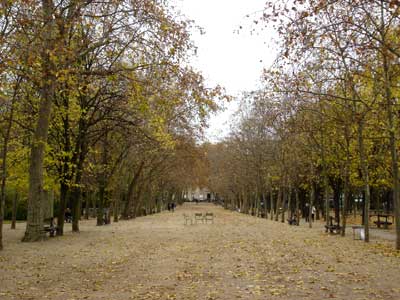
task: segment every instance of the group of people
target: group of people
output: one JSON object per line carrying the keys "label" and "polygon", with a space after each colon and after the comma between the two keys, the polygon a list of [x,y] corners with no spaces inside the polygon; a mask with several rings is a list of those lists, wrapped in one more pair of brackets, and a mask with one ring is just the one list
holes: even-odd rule
{"label": "group of people", "polygon": [[176,204],[174,202],[170,202],[167,204],[167,208],[169,212],[170,211],[174,212],[175,208],[176,208]]}

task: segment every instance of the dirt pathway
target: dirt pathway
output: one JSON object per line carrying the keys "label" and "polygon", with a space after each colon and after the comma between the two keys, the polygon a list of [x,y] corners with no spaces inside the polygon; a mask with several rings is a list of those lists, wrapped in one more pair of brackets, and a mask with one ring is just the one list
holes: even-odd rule
{"label": "dirt pathway", "polygon": [[[164,212],[160,214],[112,224],[111,226],[96,227],[94,221],[81,222],[81,234],[67,233],[65,237],[51,239],[43,243],[23,244],[19,242],[23,232],[22,225],[17,231],[5,230],[6,250],[0,254],[0,299],[51,299],[55,300],[102,299],[307,299],[400,299],[400,254],[392,250],[393,243],[375,242],[368,245],[359,241],[353,241],[350,236],[343,238],[327,235],[318,228],[309,229],[265,220],[227,211],[210,204],[188,205],[179,208],[175,213]],[[184,225],[183,212],[192,215],[196,211],[212,211],[216,215],[215,224]]]}

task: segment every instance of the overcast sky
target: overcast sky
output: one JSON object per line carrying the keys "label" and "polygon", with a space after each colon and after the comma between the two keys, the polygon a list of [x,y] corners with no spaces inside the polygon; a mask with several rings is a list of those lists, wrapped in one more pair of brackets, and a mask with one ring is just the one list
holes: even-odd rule
{"label": "overcast sky", "polygon": [[[193,32],[193,38],[198,48],[198,57],[193,59],[192,65],[202,72],[210,85],[219,84],[226,88],[228,94],[235,96],[244,91],[255,90],[263,68],[271,63],[275,56],[273,51],[269,46],[271,33],[251,34],[251,19],[245,15],[255,16],[261,12],[264,6],[265,0],[176,0],[177,5],[181,12],[205,30],[204,36]],[[210,118],[210,127],[207,131],[207,136],[212,142],[222,137],[228,132],[229,117],[236,107],[235,103],[230,103],[226,111]],[[239,34],[234,32],[242,25],[243,27]]]}

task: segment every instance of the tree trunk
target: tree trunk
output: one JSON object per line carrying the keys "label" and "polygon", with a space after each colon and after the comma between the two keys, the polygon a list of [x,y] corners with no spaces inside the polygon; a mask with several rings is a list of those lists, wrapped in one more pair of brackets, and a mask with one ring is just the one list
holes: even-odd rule
{"label": "tree trunk", "polygon": [[281,202],[282,194],[282,190],[281,192],[282,188],[280,187],[279,186],[278,194],[276,202],[275,213],[275,221],[278,221],[279,217],[279,212],[281,204],[282,200]]}
{"label": "tree trunk", "polygon": [[29,242],[41,240],[45,238],[45,234],[43,230],[43,175],[45,148],[47,143],[48,131],[52,104],[55,93],[55,83],[56,81],[54,73],[55,68],[52,61],[51,56],[54,52],[55,45],[54,40],[53,33],[55,29],[55,22],[53,16],[54,9],[52,0],[42,0],[42,7],[44,20],[43,37],[43,47],[41,55],[42,63],[42,78],[41,97],[39,107],[38,118],[31,147],[29,174],[28,204],[26,230],[22,241]]}
{"label": "tree trunk", "polygon": [[393,109],[393,102],[391,88],[391,81],[389,71],[389,66],[388,57],[386,51],[384,51],[383,56],[384,82],[385,89],[386,109],[388,123],[389,133],[389,139],[391,158],[391,163],[393,182],[393,195],[394,211],[396,227],[396,249],[400,251],[400,192],[398,163],[397,146],[397,140],[395,130],[394,118]]}
{"label": "tree trunk", "polygon": [[[2,164],[1,171],[2,169],[1,179],[0,202],[0,250],[4,249],[3,248],[2,235],[3,229],[3,225],[5,206],[5,194],[7,174],[7,161],[8,147],[11,137],[11,131],[14,120],[15,103],[17,99],[17,95],[22,78],[18,77],[17,81],[14,88],[13,95],[11,101],[11,106],[5,134],[2,152]],[[15,230],[15,224],[14,222],[10,228]],[[14,228],[13,228],[13,224],[14,224]],[[17,198],[17,191],[16,196]]]}
{"label": "tree trunk", "polygon": [[346,157],[344,173],[344,195],[342,213],[342,223],[341,236],[345,236],[346,227],[347,219],[347,212],[349,203],[350,193],[350,169],[351,165],[350,150],[350,137],[348,125],[346,124],[344,129],[344,133],[346,145]]}
{"label": "tree trunk", "polygon": [[86,194],[85,201],[85,214],[84,216],[85,220],[89,220],[89,211],[91,204],[91,199],[93,195],[92,196],[93,192],[91,191],[90,191]]}
{"label": "tree trunk", "polygon": [[117,192],[116,192],[114,196],[114,207],[113,212],[114,222],[118,222],[119,220],[119,210],[120,196],[121,198],[123,193]]}
{"label": "tree trunk", "polygon": [[296,222],[297,224],[295,225],[299,226],[300,222],[299,205],[299,194],[297,186],[295,189],[295,193],[296,209]]}
{"label": "tree trunk", "polygon": [[0,202],[0,251],[3,250],[3,226],[4,212],[5,200],[5,196],[3,201],[3,195],[1,195]]}
{"label": "tree trunk", "polygon": [[105,191],[105,187],[103,182],[100,182],[99,189],[99,194],[97,200],[98,201],[97,204],[98,209],[97,212],[97,221],[96,225],[99,226],[100,226],[104,225],[104,221],[103,217],[104,211],[104,205]]}
{"label": "tree trunk", "polygon": [[346,227],[347,223],[347,214],[349,199],[349,177],[346,169],[345,173],[346,173],[345,177],[344,186],[344,195],[342,211],[342,221],[341,236],[345,236]]}
{"label": "tree trunk", "polygon": [[80,186],[76,186],[71,194],[72,196],[72,202],[71,200],[72,206],[72,231],[75,232],[79,232],[79,223],[81,215],[81,198],[82,194]]}
{"label": "tree trunk", "polygon": [[274,218],[274,204],[273,193],[273,189],[271,185],[270,188],[270,198],[269,196],[270,200],[270,219],[273,220]]}
{"label": "tree trunk", "polygon": [[87,152],[88,145],[87,145],[85,124],[84,123],[85,121],[81,118],[79,121],[79,136],[78,138],[75,152],[78,153],[77,160],[73,159],[73,161],[77,161],[76,166],[74,183],[75,187],[73,190],[73,195],[71,203],[72,205],[72,232],[79,232],[79,223],[81,216],[81,208],[82,186],[81,188],[84,163]]}
{"label": "tree trunk", "polygon": [[282,206],[281,215],[281,222],[284,223],[285,221],[285,209],[288,195],[286,187],[283,187],[282,200],[281,208]]}
{"label": "tree trunk", "polygon": [[63,180],[60,185],[60,203],[57,220],[57,235],[62,236],[63,234],[64,225],[65,219],[65,213],[67,202],[67,198],[69,193],[69,189],[67,185]]}
{"label": "tree trunk", "polygon": [[[340,223],[340,198],[342,193],[341,180],[337,179],[335,179],[332,184],[333,192],[333,198],[334,210],[335,220],[339,225]],[[326,224],[329,225],[329,224],[330,223]]]}
{"label": "tree trunk", "polygon": [[142,160],[132,178],[132,179],[129,184],[127,193],[126,198],[126,200],[123,212],[123,218],[126,219],[130,216],[132,217],[132,214],[131,214],[133,206],[134,198],[134,193],[139,177],[139,175],[140,177],[143,170],[145,162],[143,161]]}
{"label": "tree trunk", "polygon": [[264,205],[264,213],[265,215],[264,216],[266,220],[268,217],[267,202],[267,200],[264,192],[262,195],[262,197]]}
{"label": "tree trunk", "polygon": [[12,216],[11,229],[16,229],[16,223],[17,211],[17,207],[19,195],[17,191],[15,191],[15,194],[13,199],[12,208]]}
{"label": "tree trunk", "polygon": [[[323,133],[323,131],[321,131],[321,143],[322,151],[321,149],[322,166],[323,186],[323,192],[324,202],[325,212],[324,212],[326,224],[328,227],[329,223],[329,208],[330,210],[329,204],[328,175],[327,173],[326,160],[325,139],[325,137]],[[310,206],[310,211],[312,211],[313,205]]]}
{"label": "tree trunk", "polygon": [[287,209],[288,215],[288,219],[293,219],[293,215],[292,202],[291,186],[289,186],[288,193],[288,202]]}
{"label": "tree trunk", "polygon": [[359,119],[358,126],[358,142],[359,154],[360,164],[364,189],[364,208],[363,212],[364,212],[363,216],[364,222],[365,238],[365,242],[369,242],[369,218],[370,196],[369,178],[368,163],[366,157],[364,141],[363,133],[364,125],[364,121]]}
{"label": "tree trunk", "polygon": [[3,223],[5,207],[5,190],[6,186],[7,170],[7,166],[6,162],[7,158],[7,150],[8,146],[9,134],[7,134],[4,140],[4,142],[2,154],[2,172],[1,181],[0,202],[0,250],[3,250]]}
{"label": "tree trunk", "polygon": [[312,208],[314,204],[315,193],[315,189],[314,184],[315,183],[311,182],[310,199],[310,204],[308,214],[309,214],[308,219],[309,217],[309,228],[312,228]]}
{"label": "tree trunk", "polygon": [[104,217],[103,219],[104,214],[105,194],[106,183],[107,179],[107,170],[106,172],[108,162],[107,147],[108,149],[107,140],[107,135],[105,135],[105,136],[102,143],[102,169],[99,180],[99,190],[98,205],[97,222],[97,226],[105,225],[104,224]]}

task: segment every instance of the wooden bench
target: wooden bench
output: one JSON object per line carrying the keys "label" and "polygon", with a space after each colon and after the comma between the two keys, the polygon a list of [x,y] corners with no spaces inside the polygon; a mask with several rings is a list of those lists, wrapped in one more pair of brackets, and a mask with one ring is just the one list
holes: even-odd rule
{"label": "wooden bench", "polygon": [[72,223],[72,215],[70,214],[66,214],[64,218],[64,221],[67,223]]}
{"label": "wooden bench", "polygon": [[337,224],[335,225],[325,225],[326,231],[327,233],[329,230],[329,233],[334,234],[339,234],[341,231],[341,226]]}
{"label": "wooden bench", "polygon": [[184,225],[188,225],[188,224],[190,220],[190,225],[193,225],[193,221],[192,217],[188,216],[190,215],[184,214],[183,213],[184,221],[185,221]]}
{"label": "wooden bench", "polygon": [[388,229],[388,226],[392,225],[392,222],[384,221],[374,221],[374,223],[378,226],[376,227],[381,228],[381,226],[382,224],[384,229]]}
{"label": "wooden bench", "polygon": [[214,214],[210,212],[206,212],[204,216],[205,223],[207,224],[207,221],[211,221],[213,225],[214,221]]}
{"label": "wooden bench", "polygon": [[49,232],[49,236],[52,237],[54,237],[57,230],[57,226],[55,225],[54,224],[54,219],[52,218],[50,219],[46,219],[45,222],[49,222],[49,225],[44,225],[44,227],[43,229],[45,233]]}
{"label": "wooden bench", "polygon": [[341,231],[342,227],[338,224],[333,224],[333,217],[331,216],[330,218],[329,225],[325,225],[326,232],[328,232],[332,234],[339,234]]}
{"label": "wooden bench", "polygon": [[194,214],[195,218],[195,223],[197,224],[198,221],[202,221],[200,222],[204,223],[204,218],[202,213],[196,213]]}

